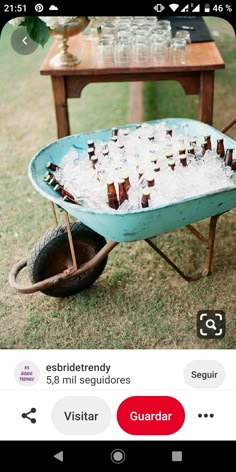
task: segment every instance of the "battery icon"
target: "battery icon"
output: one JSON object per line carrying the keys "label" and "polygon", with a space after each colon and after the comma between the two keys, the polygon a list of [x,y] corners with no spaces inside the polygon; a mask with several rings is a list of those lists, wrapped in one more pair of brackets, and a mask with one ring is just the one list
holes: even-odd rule
{"label": "battery icon", "polygon": [[205,13],[209,13],[210,11],[210,5],[209,4],[205,4],[204,7],[204,11]]}

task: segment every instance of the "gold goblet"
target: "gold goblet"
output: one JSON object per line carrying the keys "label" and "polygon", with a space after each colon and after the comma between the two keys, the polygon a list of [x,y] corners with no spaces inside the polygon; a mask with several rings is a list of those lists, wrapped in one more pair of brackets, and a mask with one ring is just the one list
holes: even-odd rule
{"label": "gold goblet", "polygon": [[55,28],[51,30],[51,36],[59,40],[60,42],[59,48],[62,50],[58,54],[51,59],[50,64],[54,67],[62,67],[73,66],[78,64],[82,61],[78,57],[68,52],[69,47],[67,43],[69,38],[81,32],[86,28],[90,21],[85,16],[81,16],[74,19],[63,25],[60,25]]}

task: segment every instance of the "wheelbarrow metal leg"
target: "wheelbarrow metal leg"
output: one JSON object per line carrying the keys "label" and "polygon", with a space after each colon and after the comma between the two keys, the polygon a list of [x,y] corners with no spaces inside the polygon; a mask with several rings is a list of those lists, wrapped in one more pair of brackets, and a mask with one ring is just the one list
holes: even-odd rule
{"label": "wheelbarrow metal leg", "polygon": [[189,281],[189,277],[185,275],[171,259],[153,243],[153,241],[149,239],[145,239],[145,240],[152,248],[154,250],[177,272],[183,278],[187,281]]}
{"label": "wheelbarrow metal leg", "polygon": [[202,242],[207,246],[207,253],[205,265],[205,269],[200,273],[186,275],[163,251],[154,244],[152,240],[146,238],[145,240],[170,266],[185,280],[189,282],[192,281],[197,280],[210,274],[211,272],[212,262],[213,258],[214,246],[216,231],[216,225],[221,213],[210,218],[209,230],[209,234],[208,239],[204,236],[197,230],[191,225],[187,225],[187,228]]}
{"label": "wheelbarrow metal leg", "polygon": [[214,245],[216,233],[216,227],[218,219],[220,216],[221,215],[216,215],[212,217],[211,217],[210,221],[209,232],[208,246],[207,255],[206,259],[205,270],[203,274],[205,277],[205,275],[209,275],[211,272],[212,264],[214,249]]}
{"label": "wheelbarrow metal leg", "polygon": [[77,264],[75,252],[73,241],[70,224],[69,217],[68,213],[65,210],[65,216],[67,231],[69,241],[69,245],[72,259],[72,266],[71,271],[73,271],[73,272],[77,270]]}
{"label": "wheelbarrow metal leg", "polygon": [[54,219],[55,226],[58,226],[58,221],[55,208],[55,204],[52,202],[50,202],[53,215],[53,219]]}

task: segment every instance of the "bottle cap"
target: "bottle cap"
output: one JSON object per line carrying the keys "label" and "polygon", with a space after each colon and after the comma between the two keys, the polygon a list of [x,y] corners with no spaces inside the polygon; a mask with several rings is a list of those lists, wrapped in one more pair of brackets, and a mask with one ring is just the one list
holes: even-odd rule
{"label": "bottle cap", "polygon": [[56,184],[54,188],[55,191],[59,190],[61,187],[61,185],[57,184]]}
{"label": "bottle cap", "polygon": [[174,166],[175,165],[175,161],[173,160],[169,160],[168,163],[169,166]]}
{"label": "bottle cap", "polygon": [[150,192],[149,188],[144,188],[143,191],[143,195],[146,196],[150,196]]}
{"label": "bottle cap", "polygon": [[155,178],[156,177],[152,174],[148,174],[145,176],[147,181],[149,182],[154,180]]}

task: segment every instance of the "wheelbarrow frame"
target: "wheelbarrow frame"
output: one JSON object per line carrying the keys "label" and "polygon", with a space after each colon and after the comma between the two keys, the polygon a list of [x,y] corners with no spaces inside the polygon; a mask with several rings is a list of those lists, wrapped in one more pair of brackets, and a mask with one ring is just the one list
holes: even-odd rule
{"label": "wheelbarrow frame", "polygon": [[[27,265],[27,259],[24,259],[15,264],[11,270],[9,276],[9,282],[12,288],[21,293],[28,294],[47,289],[67,278],[76,277],[92,269],[98,264],[120,243],[115,241],[108,240],[104,247],[91,259],[87,262],[83,264],[78,269],[77,265],[72,235],[70,226],[69,215],[66,211],[64,211],[70,250],[72,264],[69,268],[60,273],[36,283],[27,286],[23,286],[17,282],[18,275]],[[207,249],[206,259],[204,268],[201,272],[189,274],[185,274],[149,237],[143,240],[161,257],[187,282],[198,280],[211,274],[215,238],[217,221],[221,214],[210,217],[208,239],[191,224],[185,226],[200,242],[204,244]],[[55,205],[51,202],[54,220],[56,227],[58,223],[55,209]]]}

